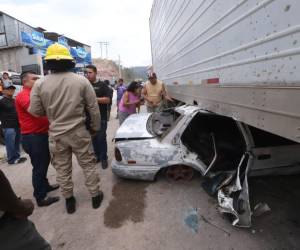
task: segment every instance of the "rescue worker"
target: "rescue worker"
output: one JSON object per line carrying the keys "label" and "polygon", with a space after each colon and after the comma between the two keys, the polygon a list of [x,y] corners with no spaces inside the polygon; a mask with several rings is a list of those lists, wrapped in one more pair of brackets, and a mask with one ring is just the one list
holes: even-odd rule
{"label": "rescue worker", "polygon": [[107,144],[107,135],[106,135],[108,116],[108,107],[111,102],[111,92],[108,86],[103,82],[97,79],[97,68],[93,65],[87,65],[85,71],[86,77],[90,82],[95,92],[97,99],[101,116],[101,121],[99,120],[101,127],[98,133],[92,139],[94,151],[96,156],[96,161],[101,163],[103,169],[106,169],[108,167]]}
{"label": "rescue worker", "polygon": [[144,87],[142,91],[142,94],[146,102],[147,112],[151,113],[154,112],[160,112],[163,107],[163,102],[165,98],[165,100],[174,101],[169,96],[167,92],[163,82],[157,79],[157,77],[155,73],[151,73],[148,77],[148,81],[146,82]]}
{"label": "rescue worker", "polygon": [[[96,167],[96,161],[92,147],[91,135],[95,135],[99,129],[100,114],[95,93],[89,81],[82,76],[72,73],[71,70],[75,67],[75,63],[68,49],[62,45],[56,43],[48,47],[45,58],[46,66],[52,73],[40,79],[34,84],[31,92],[29,112],[36,116],[47,116],[50,122],[49,133],[49,146],[52,164],[57,172],[57,181],[60,186],[63,195],[66,200],[66,209],[69,214],[76,212],[76,201],[73,193],[72,170],[72,153],[74,153],[83,171],[85,178],[85,183],[89,191],[92,198],[92,205],[94,209],[99,208],[103,198],[103,194],[99,188],[100,179]],[[90,126],[88,131],[85,124],[86,118],[86,111],[90,117]]]}

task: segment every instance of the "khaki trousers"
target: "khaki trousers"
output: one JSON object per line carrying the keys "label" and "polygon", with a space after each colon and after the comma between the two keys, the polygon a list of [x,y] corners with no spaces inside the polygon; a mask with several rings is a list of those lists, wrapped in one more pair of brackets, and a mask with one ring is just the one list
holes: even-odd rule
{"label": "khaki trousers", "polygon": [[89,191],[92,197],[94,197],[98,195],[100,191],[99,186],[100,180],[98,172],[96,168],[96,161],[92,146],[91,136],[85,127],[81,127],[73,130],[65,134],[58,136],[54,137],[49,134],[49,146],[51,157],[51,162],[57,172],[57,181],[60,186],[62,193],[65,198],[69,198],[73,196],[72,168],[72,153],[74,153],[76,157],[78,162],[82,169],[85,177],[85,184]]}
{"label": "khaki trousers", "polygon": [[153,107],[146,104],[147,112],[150,113],[158,112],[162,111],[163,107],[163,101],[157,106]]}

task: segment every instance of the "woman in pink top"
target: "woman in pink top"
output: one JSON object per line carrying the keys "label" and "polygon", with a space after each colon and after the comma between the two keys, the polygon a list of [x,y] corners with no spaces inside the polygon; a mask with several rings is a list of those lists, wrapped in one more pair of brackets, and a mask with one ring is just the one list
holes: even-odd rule
{"label": "woman in pink top", "polygon": [[128,116],[132,114],[136,113],[136,109],[139,108],[141,100],[140,101],[141,95],[140,86],[137,82],[133,81],[128,87],[126,91],[123,95],[119,104],[119,114],[118,114],[120,126]]}

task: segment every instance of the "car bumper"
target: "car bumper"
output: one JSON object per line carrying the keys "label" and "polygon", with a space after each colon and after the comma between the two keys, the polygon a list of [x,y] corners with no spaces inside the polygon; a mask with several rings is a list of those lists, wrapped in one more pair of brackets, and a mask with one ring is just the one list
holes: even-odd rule
{"label": "car bumper", "polygon": [[116,175],[123,178],[139,180],[144,180],[153,181],[155,178],[156,174],[160,171],[161,167],[159,166],[145,166],[127,165],[123,165],[118,162],[114,160],[113,159],[112,166],[112,172]]}

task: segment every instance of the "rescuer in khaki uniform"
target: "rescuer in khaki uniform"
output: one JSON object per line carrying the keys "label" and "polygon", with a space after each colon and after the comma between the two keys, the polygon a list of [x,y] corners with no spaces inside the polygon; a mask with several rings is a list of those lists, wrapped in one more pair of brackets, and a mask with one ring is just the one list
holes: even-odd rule
{"label": "rescuer in khaki uniform", "polygon": [[[103,198],[103,194],[99,188],[100,179],[96,167],[96,161],[92,147],[91,136],[95,134],[99,129],[100,115],[95,93],[89,81],[82,76],[76,74],[71,72],[75,65],[74,60],[66,47],[56,43],[50,46],[47,50],[45,59],[47,67],[52,73],[37,81],[31,92],[31,100],[29,112],[36,116],[47,116],[50,122],[49,135],[49,147],[51,155],[51,162],[57,172],[57,181],[61,188],[62,193],[66,201],[66,208],[68,213],[74,213],[76,209],[76,201],[73,195],[72,168],[72,153],[74,153],[80,166],[82,167],[85,178],[85,183],[92,197],[92,205],[95,209],[100,207]],[[86,127],[86,111],[90,116],[89,132]]]}
{"label": "rescuer in khaki uniform", "polygon": [[146,82],[144,87],[142,91],[142,94],[146,102],[147,112],[151,113],[154,112],[160,112],[163,106],[163,99],[165,98],[166,100],[173,101],[168,95],[165,87],[163,82],[157,79],[157,77],[155,73],[151,73],[148,77],[148,81]]}

